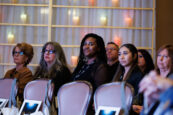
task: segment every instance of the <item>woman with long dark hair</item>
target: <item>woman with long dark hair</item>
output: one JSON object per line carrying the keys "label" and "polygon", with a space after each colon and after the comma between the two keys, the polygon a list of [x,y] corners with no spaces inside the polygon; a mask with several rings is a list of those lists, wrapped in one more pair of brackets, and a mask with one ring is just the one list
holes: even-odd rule
{"label": "woman with long dark hair", "polygon": [[[88,33],[83,39],[80,46],[80,51],[79,58],[77,66],[74,71],[72,75],[72,80],[83,80],[87,81],[91,83],[94,91],[95,91],[97,87],[98,87],[102,84],[107,82],[108,81],[107,76],[107,67],[106,62],[107,62],[105,46],[104,42],[102,38],[103,37],[97,36],[99,35],[92,33]],[[94,111],[92,106],[93,102],[93,100],[91,100],[91,103],[88,110],[87,114],[90,115],[94,115]]]}
{"label": "woman with long dark hair", "polygon": [[72,75],[72,79],[75,80],[84,80],[89,81],[92,85],[94,89],[94,90],[100,85],[106,82],[107,70],[106,64],[107,60],[106,55],[105,45],[103,40],[102,37],[98,36],[98,35],[93,33],[89,33],[83,38],[80,47],[80,51],[79,58],[77,66],[74,71]]}
{"label": "woman with long dark hair", "polygon": [[117,71],[114,77],[113,81],[125,81],[133,86],[135,90],[135,96],[138,92],[138,85],[143,76],[143,75],[139,68],[137,64],[138,60],[138,53],[136,47],[132,44],[123,44],[120,48],[118,53],[119,57],[118,58],[120,63]]}
{"label": "woman with long dark hair", "polygon": [[[130,113],[134,115],[136,114],[136,112],[139,113],[138,110],[140,111],[141,110],[141,106],[138,105],[142,105],[143,101],[142,95],[137,93],[139,88],[138,86],[143,76],[143,75],[139,68],[137,62],[138,64],[138,53],[136,47],[132,44],[127,43],[129,44],[124,44],[120,47],[119,51],[118,55],[119,53],[118,61],[119,59],[119,66],[115,75],[113,81],[125,81],[133,86],[133,87],[135,91],[133,102],[133,111]],[[137,112],[136,110],[137,108]],[[134,110],[135,112],[133,112]]]}
{"label": "woman with long dark hair", "polygon": [[148,74],[151,70],[154,70],[155,66],[154,68],[154,64],[151,56],[147,50],[143,49],[139,49],[138,52],[138,65],[143,74],[144,75]]}

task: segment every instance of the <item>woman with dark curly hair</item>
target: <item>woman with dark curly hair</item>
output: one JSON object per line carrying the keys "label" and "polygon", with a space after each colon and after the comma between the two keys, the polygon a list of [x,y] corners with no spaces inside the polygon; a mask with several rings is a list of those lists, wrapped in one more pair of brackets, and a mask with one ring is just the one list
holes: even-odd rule
{"label": "woman with dark curly hair", "polygon": [[154,70],[154,64],[151,56],[147,50],[143,49],[139,49],[138,52],[138,65],[140,69],[143,73],[144,75],[148,74],[151,70]]}
{"label": "woman with dark curly hair", "polygon": [[99,35],[92,33],[88,33],[83,39],[80,46],[80,51],[79,58],[77,66],[74,71],[72,75],[72,79],[75,80],[84,80],[89,81],[92,85],[94,90],[100,85],[106,82],[107,70],[106,64],[107,60],[105,46],[104,42],[102,38],[103,37],[97,36]]}
{"label": "woman with dark curly hair", "polygon": [[[91,83],[94,91],[96,90],[96,88],[102,84],[107,82],[107,66],[106,64],[107,60],[105,46],[104,42],[102,38],[103,37],[97,36],[99,35],[92,33],[88,33],[83,39],[80,46],[80,51],[79,58],[77,66],[74,71],[72,75],[72,80],[83,80],[87,81]],[[94,111],[92,107],[92,100],[88,110],[88,115],[94,115]]]}
{"label": "woman with dark curly hair", "polygon": [[33,48],[30,44],[24,43],[18,43],[13,49],[12,53],[14,61],[14,62],[16,65],[16,67],[12,69],[7,71],[4,77],[5,78],[16,78],[18,82],[18,92],[19,100],[22,101],[23,99],[23,91],[26,84],[33,79],[32,73],[27,66],[31,61],[33,57],[34,53],[33,52]]}

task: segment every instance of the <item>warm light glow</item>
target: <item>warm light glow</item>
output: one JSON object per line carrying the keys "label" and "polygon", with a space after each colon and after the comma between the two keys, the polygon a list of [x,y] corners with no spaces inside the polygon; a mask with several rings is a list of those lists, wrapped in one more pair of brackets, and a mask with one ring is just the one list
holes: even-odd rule
{"label": "warm light glow", "polygon": [[68,15],[71,15],[71,10],[69,8],[68,13]]}
{"label": "warm light glow", "polygon": [[49,9],[47,8],[41,8],[40,13],[43,14],[48,14],[49,13]]}
{"label": "warm light glow", "polygon": [[7,37],[8,43],[14,43],[14,37],[15,39],[14,34],[10,33],[9,33]]}
{"label": "warm light glow", "polygon": [[119,5],[119,0],[112,0],[112,6],[118,7]]}
{"label": "warm light glow", "polygon": [[103,15],[100,19],[101,26],[102,25],[104,26],[107,25],[107,18],[104,16]]}
{"label": "warm light glow", "polygon": [[80,20],[79,16],[73,16],[73,23],[77,25],[79,24]]}
{"label": "warm light glow", "polygon": [[125,25],[128,26],[132,26],[133,24],[133,19],[129,17],[126,17],[125,20]]}
{"label": "warm light glow", "polygon": [[19,1],[17,0],[11,0],[13,4],[14,3],[17,3]]}
{"label": "warm light glow", "polygon": [[22,22],[26,22],[27,18],[27,14],[24,13],[20,15],[20,18]]}
{"label": "warm light glow", "polygon": [[117,36],[115,36],[113,40],[115,44],[116,43],[119,47],[121,44],[121,38]]}
{"label": "warm light glow", "polygon": [[88,0],[89,4],[89,5],[94,6],[95,4],[95,0]]}
{"label": "warm light glow", "polygon": [[78,56],[71,56],[71,62],[72,66],[76,66],[78,62]]}
{"label": "warm light glow", "polygon": [[76,16],[77,15],[77,11],[75,10],[73,10],[73,16]]}

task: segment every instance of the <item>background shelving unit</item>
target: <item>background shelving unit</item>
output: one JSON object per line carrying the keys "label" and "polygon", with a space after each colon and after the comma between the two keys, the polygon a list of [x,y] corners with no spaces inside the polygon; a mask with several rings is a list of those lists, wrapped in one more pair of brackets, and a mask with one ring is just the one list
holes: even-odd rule
{"label": "background shelving unit", "polygon": [[30,65],[29,63],[29,68],[34,72],[36,67],[39,62],[41,49],[44,43],[48,41],[55,41],[59,42],[62,46],[65,52],[67,59],[69,65],[72,66],[71,59],[72,56],[78,56],[79,50],[80,42],[83,36],[87,33],[92,32],[96,33],[100,35],[104,38],[105,43],[110,41],[114,41],[120,44],[127,43],[127,42],[135,44],[139,49],[145,49],[149,50],[153,57],[155,50],[155,0],[129,0],[131,1],[123,0],[58,0],[41,0],[37,1],[33,0],[0,0],[0,77],[3,77],[6,71],[14,66],[12,57],[11,52],[15,44],[19,42],[26,42],[31,44],[34,48],[35,55]]}

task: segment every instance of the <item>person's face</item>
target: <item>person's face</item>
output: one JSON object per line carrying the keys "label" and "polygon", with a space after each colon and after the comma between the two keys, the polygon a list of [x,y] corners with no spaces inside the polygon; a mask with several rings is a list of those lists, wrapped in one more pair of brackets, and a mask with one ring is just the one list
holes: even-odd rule
{"label": "person's face", "polygon": [[159,69],[170,69],[171,67],[171,59],[168,55],[168,53],[167,49],[164,49],[158,54],[157,59],[157,65]]}
{"label": "person's face", "polygon": [[85,57],[90,58],[96,57],[97,55],[98,48],[97,45],[95,38],[90,37],[86,39],[83,46],[83,52]]}
{"label": "person's face", "polygon": [[47,44],[44,54],[44,59],[47,64],[52,64],[54,62],[56,55],[55,57],[55,52],[53,46],[49,44],[48,46]]}
{"label": "person's face", "polygon": [[141,67],[145,67],[146,65],[145,59],[144,58],[141,52],[138,52],[138,66]]}
{"label": "person's face", "polygon": [[113,61],[113,60],[117,60],[118,58],[118,51],[117,47],[113,44],[108,44],[106,48],[107,59]]}
{"label": "person's face", "polygon": [[23,64],[24,65],[28,58],[23,54],[25,53],[21,51],[20,48],[16,47],[13,53],[13,59],[15,64],[19,65]]}
{"label": "person's face", "polygon": [[129,49],[125,47],[121,47],[118,53],[119,56],[118,57],[120,64],[124,67],[126,67],[131,66],[135,57],[132,56],[132,54]]}

